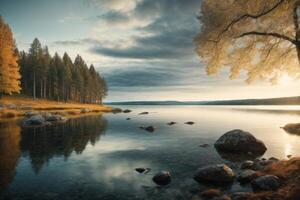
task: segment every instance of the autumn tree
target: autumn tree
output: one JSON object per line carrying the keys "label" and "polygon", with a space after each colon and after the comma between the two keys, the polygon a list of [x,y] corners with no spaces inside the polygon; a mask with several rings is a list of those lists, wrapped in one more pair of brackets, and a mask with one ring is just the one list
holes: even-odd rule
{"label": "autumn tree", "polygon": [[20,79],[21,77],[19,72],[18,55],[18,54],[12,32],[8,24],[6,24],[1,16],[0,17],[0,98],[3,94],[7,94],[11,95],[13,93],[19,93],[21,89],[20,84]]}
{"label": "autumn tree", "polygon": [[225,0],[221,1],[217,0],[204,0],[201,6],[201,10],[199,18],[201,25],[201,31],[195,39],[196,51],[206,65],[207,74],[215,74],[219,72],[221,68],[230,68],[230,78],[235,79],[243,71],[247,72],[247,82],[249,83],[255,80],[264,79],[274,82],[284,73],[294,77],[299,77],[300,67],[300,26],[299,22],[300,6],[300,0]]}

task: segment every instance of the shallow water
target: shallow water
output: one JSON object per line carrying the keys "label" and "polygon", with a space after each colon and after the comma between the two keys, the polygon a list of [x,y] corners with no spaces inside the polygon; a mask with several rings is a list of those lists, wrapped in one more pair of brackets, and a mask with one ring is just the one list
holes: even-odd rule
{"label": "shallow water", "polygon": [[[132,113],[109,114],[72,119],[65,124],[44,128],[32,128],[22,129],[13,122],[6,122],[0,123],[0,199],[126,199],[191,199],[195,194],[209,186],[200,185],[192,179],[193,174],[198,167],[213,164],[226,163],[236,170],[243,158],[220,155],[215,151],[213,144],[222,134],[229,130],[238,128],[249,131],[259,139],[264,141],[268,149],[263,157],[269,157],[286,158],[290,153],[294,156],[300,155],[300,136],[289,134],[279,128],[287,123],[300,122],[299,107],[282,106],[262,107],[251,106],[235,107],[213,106],[208,107],[194,106],[126,106],[126,108],[133,109]],[[152,180],[152,175],[161,170],[169,170],[172,175],[172,183],[166,187],[156,187]],[[222,187],[223,192],[248,191],[252,189],[248,185],[240,186],[237,182],[227,188]],[[148,167],[153,170],[147,175],[138,174],[133,170],[137,167]],[[156,127],[155,133],[150,133],[138,128],[142,125],[152,125]],[[185,125],[185,121],[194,121],[195,125]],[[150,115],[137,115],[143,111],[148,111]],[[178,123],[170,127],[166,123],[173,121]],[[210,144],[207,148],[200,147],[201,144]],[[126,120],[129,116],[132,120]]]}

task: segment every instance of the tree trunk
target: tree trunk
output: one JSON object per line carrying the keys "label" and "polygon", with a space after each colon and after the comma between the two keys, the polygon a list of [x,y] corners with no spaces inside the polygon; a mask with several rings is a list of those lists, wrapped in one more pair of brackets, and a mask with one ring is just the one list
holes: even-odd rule
{"label": "tree trunk", "polygon": [[298,60],[300,64],[300,42],[297,42],[296,47],[298,59]]}
{"label": "tree trunk", "polygon": [[36,99],[36,81],[35,70],[34,72],[34,76],[33,79],[34,77],[33,84],[33,98]]}

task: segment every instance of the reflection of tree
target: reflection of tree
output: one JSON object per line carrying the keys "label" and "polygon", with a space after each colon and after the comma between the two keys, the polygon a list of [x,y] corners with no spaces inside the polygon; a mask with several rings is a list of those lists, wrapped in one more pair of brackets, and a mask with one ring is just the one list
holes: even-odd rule
{"label": "reflection of tree", "polygon": [[18,160],[20,156],[20,148],[19,144],[20,140],[20,129],[16,124],[11,122],[6,122],[8,123],[0,123],[0,190],[2,189],[9,184],[12,180],[15,174],[15,169],[17,165]]}
{"label": "reflection of tree", "polygon": [[96,143],[105,132],[107,123],[105,119],[100,116],[92,116],[88,117],[74,119],[70,119],[67,123],[54,126],[38,128],[30,128],[22,130],[21,148],[23,153],[27,153],[30,157],[33,169],[38,173],[39,171],[45,163],[49,162],[50,159],[56,156],[63,156],[67,159],[71,154],[72,152],[76,152],[77,154],[81,154],[84,150],[87,144],[89,143],[93,145]]}

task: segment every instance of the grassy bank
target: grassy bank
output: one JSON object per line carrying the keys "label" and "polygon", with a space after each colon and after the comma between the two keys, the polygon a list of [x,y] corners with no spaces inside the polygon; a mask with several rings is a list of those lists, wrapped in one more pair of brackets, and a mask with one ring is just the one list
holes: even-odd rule
{"label": "grassy bank", "polygon": [[[0,99],[0,119],[6,119],[10,118],[23,117],[27,111],[38,112],[47,112],[56,114],[60,114],[66,116],[73,116],[84,115],[94,113],[98,113],[111,112],[112,108],[108,106],[95,104],[86,104],[72,103],[70,102],[66,103],[60,102],[41,99],[33,100],[32,98],[18,97],[5,96]],[[81,110],[86,108],[92,112],[86,113],[82,113]]]}

